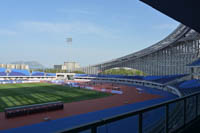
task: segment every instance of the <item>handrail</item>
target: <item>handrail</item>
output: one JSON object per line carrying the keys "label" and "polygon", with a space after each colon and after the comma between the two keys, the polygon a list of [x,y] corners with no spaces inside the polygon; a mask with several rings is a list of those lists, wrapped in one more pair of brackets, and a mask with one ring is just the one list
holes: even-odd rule
{"label": "handrail", "polygon": [[[148,81],[143,80],[131,79],[117,78],[113,78],[97,77],[80,77],[76,79],[90,79],[94,80],[98,79],[103,80],[115,80],[119,82],[122,81],[122,82],[126,82],[130,81],[131,82],[135,82],[136,85],[136,81],[138,83],[142,83],[144,87],[146,84],[146,87],[148,83],[149,84],[153,85],[153,87],[160,89],[164,91],[167,91],[176,95],[180,97],[181,97],[183,96],[181,92],[177,89],[174,87],[167,85],[159,83]],[[169,89],[164,89],[167,88]],[[170,90],[172,91],[169,91]]]}
{"label": "handrail", "polygon": [[[78,126],[74,127],[64,130],[57,132],[60,133],[71,133],[83,131],[90,129],[91,129],[92,133],[96,133],[97,131],[97,127],[100,126],[110,123],[127,118],[132,116],[139,115],[138,125],[139,129],[138,128],[139,133],[142,133],[142,126],[143,116],[142,118],[143,113],[157,109],[161,107],[166,107],[166,118],[168,121],[169,113],[169,104],[176,103],[182,101],[183,101],[184,107],[184,126],[186,123],[186,101],[188,98],[195,97],[197,99],[198,99],[198,97],[200,94],[200,92],[196,92],[198,93],[189,94],[191,95],[180,97],[182,98],[177,98],[172,100],[151,106],[152,107],[147,107],[133,111],[132,111],[118,115],[117,115],[93,122]],[[168,122],[166,122],[166,129],[165,129],[167,133],[168,133]],[[198,116],[198,107],[196,107],[196,119]],[[199,100],[196,100],[197,103],[195,104],[196,106],[198,105],[198,101]]]}

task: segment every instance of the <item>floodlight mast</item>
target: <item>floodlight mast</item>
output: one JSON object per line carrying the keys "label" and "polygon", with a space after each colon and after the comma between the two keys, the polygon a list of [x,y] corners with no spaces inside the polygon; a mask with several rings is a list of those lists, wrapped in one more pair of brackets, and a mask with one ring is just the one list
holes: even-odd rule
{"label": "floodlight mast", "polygon": [[[67,45],[70,45],[68,46],[72,45],[72,37],[67,37],[69,38],[66,38]],[[69,54],[68,61],[70,61],[70,56]],[[69,70],[66,70],[66,72],[69,72]],[[70,51],[70,50],[69,49],[69,51]]]}
{"label": "floodlight mast", "polygon": [[70,37],[68,38],[66,38],[66,40],[67,44],[71,45],[72,43],[72,38]]}

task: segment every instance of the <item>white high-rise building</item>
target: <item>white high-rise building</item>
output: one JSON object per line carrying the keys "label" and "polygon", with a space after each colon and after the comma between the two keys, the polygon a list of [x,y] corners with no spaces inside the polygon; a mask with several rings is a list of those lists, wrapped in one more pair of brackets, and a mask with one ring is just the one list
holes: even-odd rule
{"label": "white high-rise building", "polygon": [[66,70],[70,72],[74,71],[80,68],[80,64],[76,62],[64,62],[64,64],[62,65],[54,65],[54,69],[61,70]]}

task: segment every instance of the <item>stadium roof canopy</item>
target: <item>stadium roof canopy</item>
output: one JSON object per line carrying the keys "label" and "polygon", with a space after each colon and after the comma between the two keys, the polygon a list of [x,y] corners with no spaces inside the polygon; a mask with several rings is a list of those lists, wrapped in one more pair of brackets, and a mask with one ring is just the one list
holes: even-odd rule
{"label": "stadium roof canopy", "polygon": [[170,17],[195,30],[200,33],[200,20],[199,16],[200,10],[200,1],[198,0],[139,0],[149,5],[163,13]]}

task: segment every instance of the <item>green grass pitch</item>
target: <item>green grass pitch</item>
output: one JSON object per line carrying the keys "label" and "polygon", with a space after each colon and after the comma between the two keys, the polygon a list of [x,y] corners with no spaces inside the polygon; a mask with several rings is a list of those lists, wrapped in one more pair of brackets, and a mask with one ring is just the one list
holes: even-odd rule
{"label": "green grass pitch", "polygon": [[76,101],[85,100],[103,97],[111,95],[111,94],[100,92],[89,90],[77,88],[58,85],[47,83],[29,83],[25,84],[0,84],[0,112],[4,111],[4,109],[8,107],[12,107],[26,105],[36,104],[55,101],[71,102]]}

